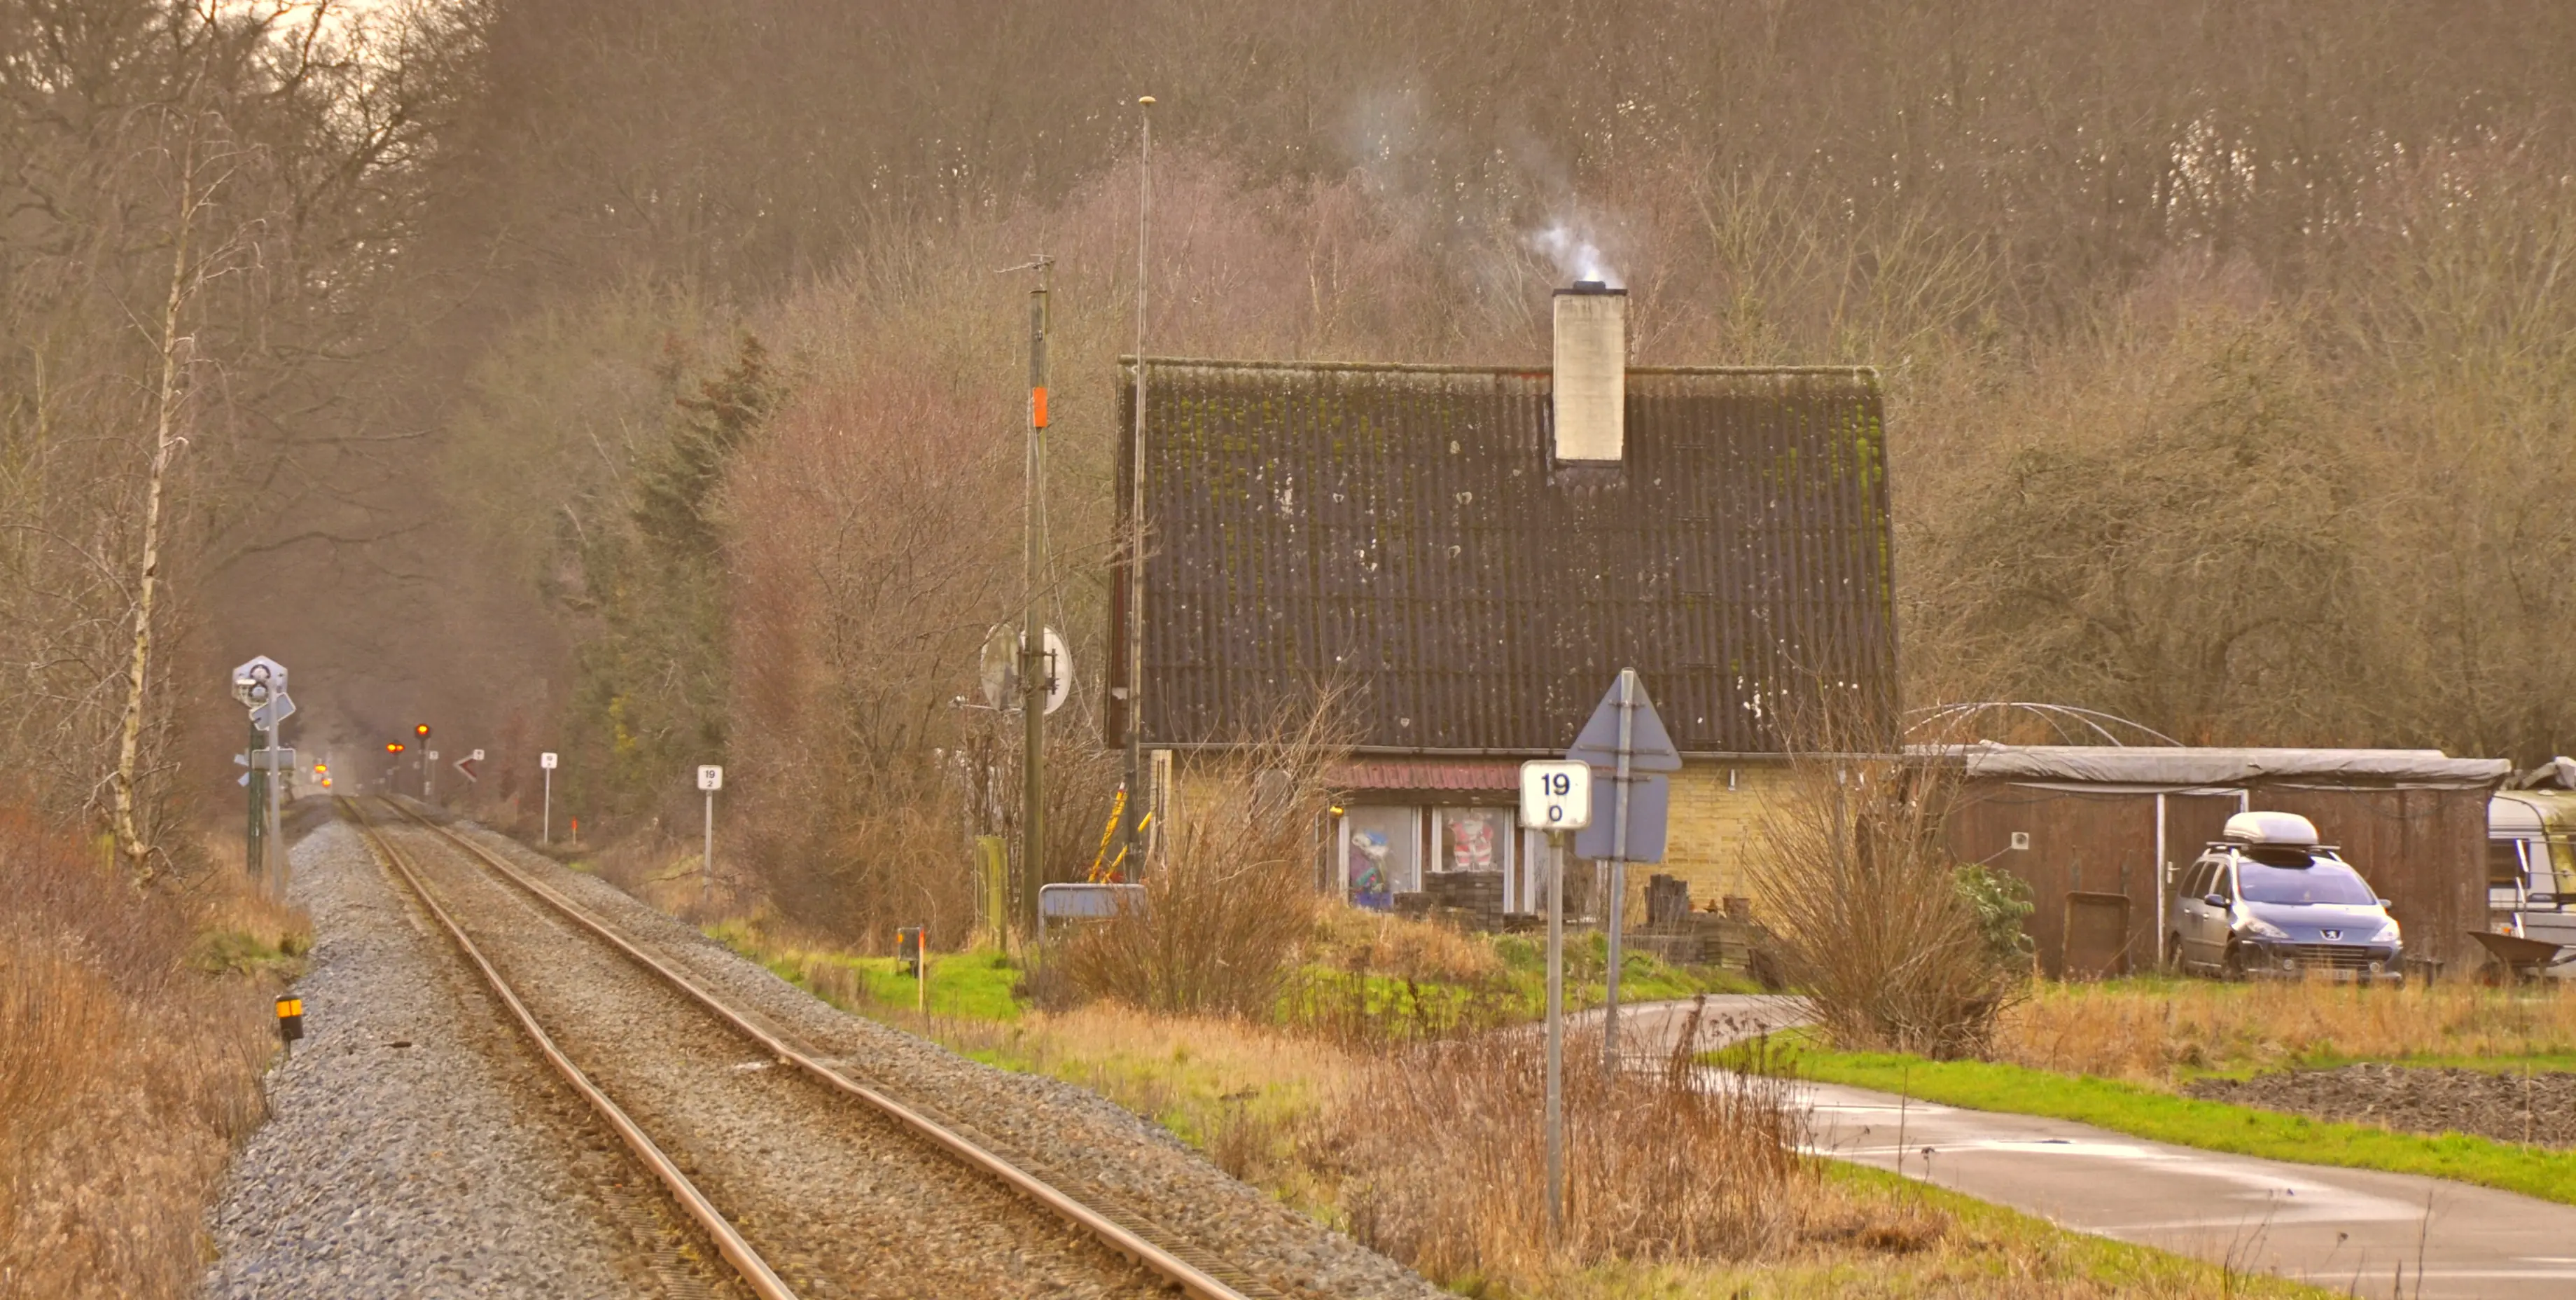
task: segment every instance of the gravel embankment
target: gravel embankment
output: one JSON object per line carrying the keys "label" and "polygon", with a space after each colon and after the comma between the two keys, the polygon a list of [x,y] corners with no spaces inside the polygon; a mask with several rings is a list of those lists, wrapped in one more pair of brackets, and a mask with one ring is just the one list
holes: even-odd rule
{"label": "gravel embankment", "polygon": [[2424,1068],[2374,1064],[2360,1064],[2324,1070],[2296,1070],[2268,1073],[2245,1080],[2201,1079],[2184,1089],[2193,1097],[2298,1114],[2324,1120],[2374,1124],[2401,1131],[2430,1134],[2461,1132],[2507,1142],[2576,1148],[2576,1074],[2540,1071],[2530,1076],[2455,1068]]}
{"label": "gravel embankment", "polygon": [[246,1297],[729,1295],[735,1285],[691,1261],[705,1250],[657,1197],[642,1195],[625,1152],[528,1053],[446,945],[396,893],[351,826],[328,821],[303,838],[293,851],[296,897],[314,917],[316,940],[310,971],[300,983],[307,1037],[267,1081],[272,1118],[247,1144],[208,1223],[216,1257],[203,1282],[209,1296]]}
{"label": "gravel embankment", "polygon": [[1113,1200],[1223,1257],[1285,1294],[1317,1300],[1427,1300],[1444,1294],[1408,1269],[1289,1209],[1210,1164],[1165,1131],[1094,1093],[1055,1080],[992,1069],[897,1029],[839,1011],[599,879],[569,870],[503,837],[460,822],[458,827],[696,978],[721,998],[771,1020],[776,1030],[853,1074],[974,1133],[991,1148],[1087,1201]]}
{"label": "gravel embankment", "polygon": [[791,1287],[803,1297],[1023,1296],[1144,1300],[1162,1294],[1165,1284],[1093,1238],[870,1110],[769,1059],[722,1022],[620,953],[514,888],[431,831],[392,823],[384,831],[562,1048],[672,1157]]}

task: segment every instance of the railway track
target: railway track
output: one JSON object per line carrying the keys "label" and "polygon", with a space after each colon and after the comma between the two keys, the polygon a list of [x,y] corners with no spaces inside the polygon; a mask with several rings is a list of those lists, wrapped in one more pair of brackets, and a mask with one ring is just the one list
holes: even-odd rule
{"label": "railway track", "polygon": [[1206,1300],[1268,1300],[1280,1294],[1123,1206],[1088,1203],[919,1100],[899,1097],[791,1041],[535,877],[465,836],[387,800],[397,820],[381,824],[355,799],[341,800],[344,813],[474,967],[534,1047],[698,1226],[748,1292],[766,1299],[847,1294],[1188,1294]]}

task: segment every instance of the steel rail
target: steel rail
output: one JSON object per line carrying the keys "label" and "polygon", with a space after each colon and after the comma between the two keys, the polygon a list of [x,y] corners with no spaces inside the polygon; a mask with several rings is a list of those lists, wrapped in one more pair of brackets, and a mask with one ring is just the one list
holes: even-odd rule
{"label": "steel rail", "polygon": [[720,1252],[760,1300],[798,1300],[795,1293],[658,1145],[558,1047],[512,988],[353,799],[340,800],[383,861],[403,879],[477,969],[541,1053],[619,1136],[700,1226],[713,1238]]}
{"label": "steel rail", "polygon": [[847,1077],[778,1037],[589,914],[586,910],[466,837],[404,805],[392,804],[404,816],[462,849],[648,969],[777,1058],[831,1088],[871,1106],[970,1165],[1050,1209],[1140,1265],[1165,1278],[1199,1300],[1256,1300],[1071,1196],[1041,1178],[887,1094]]}

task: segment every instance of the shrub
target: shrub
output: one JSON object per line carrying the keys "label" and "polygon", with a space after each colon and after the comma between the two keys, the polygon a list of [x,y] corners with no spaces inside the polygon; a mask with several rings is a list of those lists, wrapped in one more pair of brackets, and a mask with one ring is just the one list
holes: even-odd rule
{"label": "shrub", "polygon": [[1283,714],[1246,742],[1189,766],[1162,828],[1155,856],[1142,874],[1142,905],[1083,928],[1056,955],[1065,978],[1081,995],[1111,998],[1153,1010],[1261,1017],[1271,1013],[1314,924],[1319,899],[1312,882],[1316,839],[1329,802],[1328,771],[1339,753],[1329,698],[1298,722]]}
{"label": "shrub", "polygon": [[1767,850],[1752,872],[1789,978],[1804,988],[1818,1020],[1846,1047],[1898,1049],[1943,1059],[1980,1052],[1990,1040],[1998,1013],[2028,985],[2018,920],[2029,903],[1980,867],[1963,867],[1947,852],[1942,831],[1956,777],[1946,767],[1906,757],[1895,743],[1814,744],[1795,759],[1786,797],[1766,809],[1759,828]]}

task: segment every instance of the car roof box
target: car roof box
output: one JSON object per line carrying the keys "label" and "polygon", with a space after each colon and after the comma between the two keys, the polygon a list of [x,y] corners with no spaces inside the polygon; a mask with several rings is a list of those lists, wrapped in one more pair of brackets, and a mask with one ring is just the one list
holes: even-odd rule
{"label": "car roof box", "polygon": [[2310,848],[2317,846],[2319,839],[2315,825],[2302,815],[2274,811],[2249,811],[2231,815],[2225,824],[2223,835],[2226,840],[2255,845],[2271,845]]}

